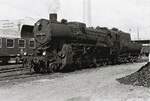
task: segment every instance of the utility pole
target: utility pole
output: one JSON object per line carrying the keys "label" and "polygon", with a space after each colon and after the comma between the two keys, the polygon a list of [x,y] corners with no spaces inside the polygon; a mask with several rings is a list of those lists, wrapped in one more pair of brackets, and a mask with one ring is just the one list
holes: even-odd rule
{"label": "utility pole", "polygon": [[140,40],[139,31],[139,27],[137,25],[137,39]]}
{"label": "utility pole", "polygon": [[83,0],[83,22],[89,23],[88,24],[90,27],[92,22],[91,11],[91,0]]}
{"label": "utility pole", "polygon": [[86,5],[86,0],[83,0],[83,6],[82,4],[83,9],[82,7],[83,11],[83,16],[82,14],[83,18],[82,17],[84,23],[85,21],[86,23],[86,9],[85,11]]}
{"label": "utility pole", "polygon": [[91,0],[88,0],[88,22],[91,27]]}

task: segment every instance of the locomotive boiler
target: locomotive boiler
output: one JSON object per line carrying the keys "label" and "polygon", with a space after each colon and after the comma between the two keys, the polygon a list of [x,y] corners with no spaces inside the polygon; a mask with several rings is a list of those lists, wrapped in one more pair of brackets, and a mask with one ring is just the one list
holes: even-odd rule
{"label": "locomotive boiler", "polygon": [[57,14],[50,14],[50,18],[48,20],[46,19],[41,19],[36,22],[33,29],[35,41],[36,41],[36,48],[35,48],[33,56],[28,59],[32,68],[33,68],[35,72],[52,72],[61,71],[65,70],[65,71],[92,67],[96,67],[97,64],[103,65],[106,64],[113,64],[121,62],[130,61],[132,61],[139,56],[141,47],[140,45],[133,45],[133,43],[131,43],[130,34],[126,33],[123,32],[116,29],[110,29],[102,27],[92,28],[88,28],[85,23],[77,22],[67,22],[67,20],[63,19],[59,23],[57,20]]}

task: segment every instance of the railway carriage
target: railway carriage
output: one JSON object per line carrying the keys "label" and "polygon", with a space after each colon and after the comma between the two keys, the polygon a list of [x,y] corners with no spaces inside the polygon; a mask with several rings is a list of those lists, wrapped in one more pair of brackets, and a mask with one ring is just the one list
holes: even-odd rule
{"label": "railway carriage", "polygon": [[[15,59],[16,63],[18,63],[22,61],[22,58],[23,56],[29,54],[30,56],[33,52],[32,51],[34,47],[35,49],[35,41],[33,37],[30,35],[34,35],[31,33],[33,33],[31,29],[30,31],[26,29],[26,26],[27,25],[23,25],[22,27],[22,31],[23,31],[25,32],[22,32],[21,37],[9,37],[11,36],[7,37],[9,36],[4,37],[0,37],[0,60],[2,64],[7,64],[8,62],[11,58]],[[24,33],[26,33],[24,30],[24,29],[29,32],[28,33],[30,36],[31,37],[25,37],[28,36]]]}
{"label": "railway carriage", "polygon": [[4,37],[0,38],[0,61],[1,59],[2,63],[6,64],[10,59],[10,58],[14,58],[18,56],[19,56],[19,50],[18,46],[19,48],[18,43],[18,38],[11,38],[7,37],[9,38],[2,38]]}

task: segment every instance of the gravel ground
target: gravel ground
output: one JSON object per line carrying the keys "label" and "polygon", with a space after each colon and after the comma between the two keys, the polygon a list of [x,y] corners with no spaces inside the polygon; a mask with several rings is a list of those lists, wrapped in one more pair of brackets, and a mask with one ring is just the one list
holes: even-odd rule
{"label": "gravel ground", "polygon": [[47,76],[37,79],[32,80],[32,79],[24,81],[25,82],[15,81],[15,84],[12,85],[11,83],[0,87],[0,101],[150,101],[150,89],[138,86],[134,86],[121,84],[115,80],[118,78],[120,78],[130,74],[136,71],[141,67],[147,63],[136,63],[132,64],[128,64],[112,66],[108,66],[103,68],[90,69],[86,69],[81,71],[77,71],[69,73],[61,74],[62,73],[54,74],[53,75],[62,75],[59,77],[57,76],[52,78],[52,75]]}

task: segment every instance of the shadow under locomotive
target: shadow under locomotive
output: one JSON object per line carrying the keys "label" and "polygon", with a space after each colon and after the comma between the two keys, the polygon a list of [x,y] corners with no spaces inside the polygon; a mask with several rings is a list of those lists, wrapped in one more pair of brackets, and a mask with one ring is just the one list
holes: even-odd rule
{"label": "shadow under locomotive", "polygon": [[34,50],[33,54],[30,56],[25,56],[24,59],[23,65],[25,66],[27,65],[34,69],[35,72],[40,73],[54,72],[61,71],[70,71],[78,69],[86,68],[95,67],[98,65],[113,64],[128,62],[133,62],[137,60],[140,54],[142,46],[139,44],[131,42],[130,34],[128,33],[123,32],[115,28],[111,29],[110,29],[103,27],[98,27],[94,28],[86,27],[86,24],[79,22],[68,22],[64,19],[60,22],[57,21],[57,14],[50,14],[50,18],[49,20],[45,19],[41,19],[36,22],[33,29],[34,37],[34,38],[36,42],[36,47]]}

